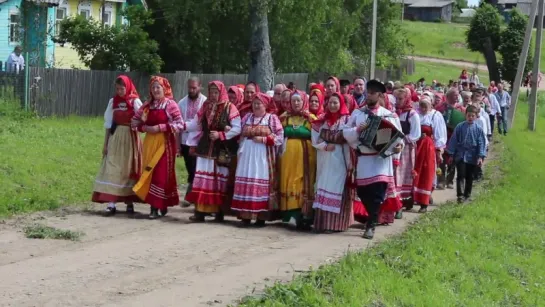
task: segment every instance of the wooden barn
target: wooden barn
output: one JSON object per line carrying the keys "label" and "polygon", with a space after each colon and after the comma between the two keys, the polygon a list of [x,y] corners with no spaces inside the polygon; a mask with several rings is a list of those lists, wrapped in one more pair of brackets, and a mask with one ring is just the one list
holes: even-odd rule
{"label": "wooden barn", "polygon": [[435,22],[444,21],[449,22],[452,20],[453,14],[457,9],[454,0],[395,0],[396,3],[401,3],[404,7],[404,19],[411,20],[431,22]]}

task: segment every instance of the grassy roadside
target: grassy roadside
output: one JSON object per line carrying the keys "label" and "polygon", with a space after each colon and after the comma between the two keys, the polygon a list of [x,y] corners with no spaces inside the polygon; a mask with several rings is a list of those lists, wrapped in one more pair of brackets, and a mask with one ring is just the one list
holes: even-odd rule
{"label": "grassy roadside", "polygon": [[[470,51],[466,48],[465,40],[465,33],[468,27],[466,24],[446,23],[436,23],[412,21],[403,21],[403,27],[407,32],[410,43],[414,46],[414,55],[421,56],[457,60],[481,64],[486,64],[483,56],[479,53]],[[545,52],[542,52],[541,61],[541,70],[545,70]],[[533,41],[535,44],[535,36],[536,32],[534,30],[533,35]],[[545,50],[545,45],[543,45],[541,50]]]}
{"label": "grassy roadside", "polygon": [[249,307],[258,306],[298,306],[341,306],[345,307],[380,306],[541,306],[545,292],[545,210],[540,200],[542,196],[545,164],[542,158],[545,154],[545,96],[542,96],[537,133],[525,131],[528,106],[522,102],[518,108],[514,130],[496,146],[498,158],[488,165],[486,176],[497,175],[501,171],[503,177],[493,177],[473,204],[464,206],[449,204],[422,217],[420,221],[403,234],[366,251],[349,254],[337,264],[323,267],[307,275],[298,277],[289,284],[279,284],[267,289],[263,297],[245,299],[241,306]]}
{"label": "grassy roadside", "polygon": [[[19,213],[53,209],[67,205],[86,203],[90,201],[94,180],[99,168],[104,134],[102,118],[91,118],[73,117],[61,119],[52,118],[44,119],[37,119],[19,111],[5,102],[0,102],[0,142],[1,146],[0,155],[0,205],[0,218]],[[182,161],[178,161],[178,178],[182,181],[186,181],[186,174]]]}
{"label": "grassy roadside", "polygon": [[[444,84],[448,84],[448,80],[457,80],[461,72],[464,68],[471,72],[472,67],[462,67],[453,65],[449,65],[438,63],[419,61],[415,61],[415,74],[408,76],[404,76],[404,81],[406,82],[410,81],[415,82],[422,77],[425,78],[427,84],[431,84],[432,80],[436,80]],[[488,84],[488,72],[481,72],[479,75],[480,79],[483,84]]]}

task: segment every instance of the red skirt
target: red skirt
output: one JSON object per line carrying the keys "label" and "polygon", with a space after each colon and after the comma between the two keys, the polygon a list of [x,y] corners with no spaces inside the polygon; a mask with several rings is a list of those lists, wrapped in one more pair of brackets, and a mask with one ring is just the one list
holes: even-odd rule
{"label": "red skirt", "polygon": [[432,193],[433,185],[436,174],[436,162],[435,147],[432,138],[427,136],[418,141],[415,168],[416,176],[414,180],[414,202],[421,205],[429,205],[430,199]]}

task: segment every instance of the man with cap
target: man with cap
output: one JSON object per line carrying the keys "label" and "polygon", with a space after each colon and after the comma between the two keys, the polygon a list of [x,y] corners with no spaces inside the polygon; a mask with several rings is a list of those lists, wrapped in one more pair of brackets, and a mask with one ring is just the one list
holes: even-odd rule
{"label": "man with cap", "polygon": [[350,84],[351,84],[349,80],[341,79],[340,82],[340,90],[341,94],[348,94],[350,86]]}
{"label": "man with cap", "polygon": [[[343,130],[343,136],[351,147],[355,149],[358,157],[357,164],[356,180],[357,186],[357,194],[365,206],[369,216],[363,237],[369,239],[373,238],[376,225],[381,207],[386,198],[387,189],[394,181],[393,156],[384,158],[380,156],[376,150],[368,147],[360,146],[359,137],[362,132],[367,128],[367,119],[372,114],[379,116],[395,125],[401,132],[401,127],[396,114],[381,106],[386,92],[385,86],[377,80],[371,80],[366,84],[367,92],[367,97],[364,106],[353,111],[348,123],[349,128]],[[401,139],[392,145],[392,149],[397,155],[403,150],[403,140]]]}

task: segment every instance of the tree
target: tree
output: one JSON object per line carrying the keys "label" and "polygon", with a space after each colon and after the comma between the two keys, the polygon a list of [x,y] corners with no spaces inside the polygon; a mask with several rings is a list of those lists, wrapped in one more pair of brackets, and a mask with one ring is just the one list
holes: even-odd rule
{"label": "tree", "polygon": [[153,23],[150,13],[139,6],[130,6],[122,14],[128,19],[128,24],[117,27],[104,26],[101,22],[92,19],[88,20],[79,15],[62,20],[60,33],[53,40],[57,43],[70,43],[77,52],[80,59],[88,68],[100,70],[129,70],[151,73],[159,72],[163,62],[157,53],[159,44],[150,38],[144,27]]}
{"label": "tree", "polygon": [[[502,39],[499,48],[499,52],[502,58],[501,68],[502,78],[511,84],[511,88],[513,88],[518,67],[518,63],[524,41],[526,25],[528,21],[528,17],[520,12],[517,8],[510,11],[510,21],[506,29],[501,34]],[[523,74],[525,76],[531,69],[532,61],[532,53],[529,52]],[[531,44],[529,50],[532,50]]]}
{"label": "tree", "polygon": [[269,40],[268,11],[268,0],[250,0],[250,6],[251,36],[249,52],[250,56],[250,67],[248,79],[258,83],[260,87],[265,90],[269,90],[272,88],[274,80],[274,69],[273,62]]}
{"label": "tree", "polygon": [[492,5],[484,3],[477,10],[474,16],[471,20],[469,28],[466,33],[466,40],[469,50],[482,53],[486,61],[490,79],[500,83],[500,76],[499,69],[495,53],[499,47],[501,39],[501,24],[502,18],[497,9]]}

